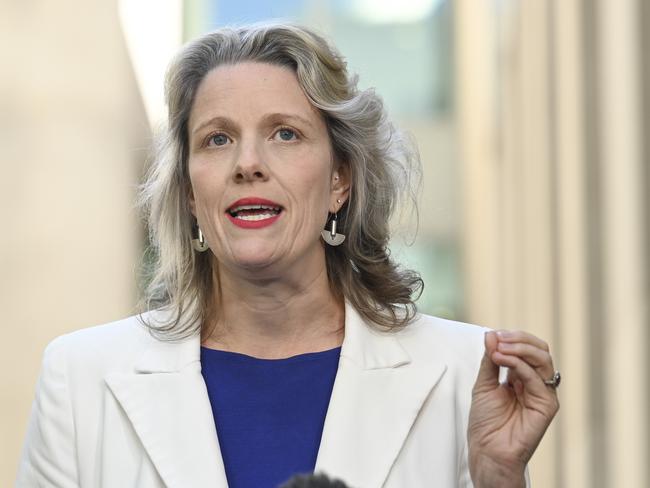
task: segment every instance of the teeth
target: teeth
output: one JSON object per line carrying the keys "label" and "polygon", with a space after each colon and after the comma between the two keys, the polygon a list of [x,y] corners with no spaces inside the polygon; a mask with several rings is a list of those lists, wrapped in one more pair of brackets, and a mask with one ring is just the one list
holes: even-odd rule
{"label": "teeth", "polygon": [[280,207],[271,206],[265,205],[241,205],[243,206],[238,206],[234,208],[230,209],[230,212],[235,213],[244,210],[254,210],[263,209],[272,210],[278,212],[280,211]]}
{"label": "teeth", "polygon": [[268,219],[276,216],[278,214],[260,214],[256,215],[237,215],[236,218],[247,221],[256,221]]}

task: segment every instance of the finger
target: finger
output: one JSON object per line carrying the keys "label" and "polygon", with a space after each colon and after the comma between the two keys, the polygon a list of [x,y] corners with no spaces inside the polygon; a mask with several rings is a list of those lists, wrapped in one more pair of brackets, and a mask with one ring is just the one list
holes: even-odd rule
{"label": "finger", "polygon": [[559,406],[555,389],[549,388],[547,386],[534,368],[517,356],[503,354],[497,351],[492,354],[492,359],[495,363],[509,368],[509,380],[513,385],[520,381],[524,389],[524,394],[530,394],[535,398],[543,401],[543,405],[546,406],[545,411],[554,415],[555,412]]}
{"label": "finger", "polygon": [[517,383],[521,384],[522,386],[522,381],[519,377],[518,373],[513,369],[506,367],[507,374],[506,374],[504,382],[510,386],[514,388]]}
{"label": "finger", "polygon": [[549,352],[527,343],[512,343],[500,341],[497,346],[497,351],[504,354],[517,356],[522,359],[534,368],[543,379],[549,379],[555,371],[553,365],[552,358]]}
{"label": "finger", "polygon": [[517,342],[521,342],[530,344],[544,350],[548,352],[550,350],[549,346],[546,342],[534,335],[523,331],[515,330],[517,331],[504,330],[500,330],[496,332],[500,342],[507,342],[512,343]]}
{"label": "finger", "polygon": [[497,338],[494,331],[487,331],[484,336],[484,341],[485,351],[479,369],[478,375],[474,387],[474,392],[485,390],[493,390],[498,383],[499,373],[499,366],[492,361],[491,356],[496,352],[497,342]]}

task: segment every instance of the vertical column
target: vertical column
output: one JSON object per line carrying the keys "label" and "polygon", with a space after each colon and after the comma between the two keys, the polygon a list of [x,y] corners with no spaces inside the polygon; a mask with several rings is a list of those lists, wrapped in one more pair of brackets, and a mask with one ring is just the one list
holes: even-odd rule
{"label": "vertical column", "polygon": [[496,327],[500,326],[501,314],[499,308],[500,285],[499,256],[499,246],[498,181],[498,162],[496,156],[495,96],[496,86],[494,39],[494,16],[490,2],[477,2],[473,0],[456,0],[454,7],[457,95],[457,126],[459,134],[460,178],[462,187],[463,237],[463,260],[466,277],[465,282],[466,308],[469,320]]}
{"label": "vertical column", "polygon": [[623,0],[615,2],[600,0],[597,4],[597,16],[599,32],[600,72],[601,83],[599,93],[601,134],[599,147],[601,156],[602,223],[604,308],[606,342],[603,357],[605,375],[608,454],[608,486],[647,486],[649,481],[644,475],[649,456],[647,439],[648,401],[647,383],[643,378],[648,372],[646,327],[648,323],[645,289],[646,256],[643,247],[642,143],[641,134],[642,121],[641,64],[642,57],[640,27],[638,20],[641,13],[639,0]]}
{"label": "vertical column", "polygon": [[[638,20],[642,43],[641,47],[643,72],[642,90],[643,102],[643,118],[642,127],[643,153],[641,162],[643,173],[642,179],[644,187],[641,193],[645,196],[643,204],[644,219],[642,223],[645,238],[642,246],[645,251],[645,281],[644,285],[646,296],[650,295],[650,158],[650,58],[647,54],[650,50],[650,2],[640,1],[641,14]],[[648,364],[646,361],[645,384],[646,407],[650,407],[650,372],[647,372]],[[640,433],[646,440],[646,449],[648,449],[646,456],[650,456],[650,447],[647,443],[650,438],[650,422],[646,421],[645,432]],[[650,323],[650,304],[647,299],[643,305],[646,323]],[[644,473],[646,483],[650,483],[650,463],[646,463]],[[650,348],[650,332],[647,324],[645,337],[646,351]]]}
{"label": "vertical column", "polygon": [[1,2],[0,50],[7,60],[0,81],[0,166],[3,170],[0,179],[0,270],[0,300],[4,346],[0,359],[0,380],[4,398],[0,423],[0,486],[13,486],[44,347],[56,336],[72,330],[132,315],[137,297],[136,272],[141,251],[142,229],[133,205],[135,189],[150,137],[147,120],[120,27],[116,1],[96,2],[66,0],[54,2]]}
{"label": "vertical column", "polygon": [[502,4],[497,17],[500,41],[498,48],[498,81],[499,117],[498,121],[499,137],[499,162],[500,174],[498,191],[500,200],[499,210],[502,224],[499,229],[501,269],[502,276],[500,293],[503,327],[520,329],[524,326],[525,308],[525,290],[522,284],[522,278],[525,274],[528,262],[522,245],[523,237],[523,227],[526,220],[525,209],[522,204],[526,191],[524,184],[524,146],[521,135],[522,125],[522,113],[526,107],[524,94],[526,87],[522,80],[521,64],[522,46],[521,12],[514,2]]}
{"label": "vertical column", "polygon": [[[554,336],[556,319],[556,275],[557,269],[555,239],[556,227],[554,206],[555,202],[554,169],[554,138],[551,130],[554,118],[552,72],[553,64],[549,8],[549,2],[530,2],[520,1],[517,5],[519,16],[518,54],[515,67],[519,72],[519,117],[516,130],[508,136],[518,138],[521,144],[520,157],[515,163],[521,175],[520,188],[505,188],[509,192],[518,192],[521,218],[518,237],[521,255],[519,276],[521,292],[521,303],[513,303],[519,298],[510,295],[503,298],[521,309],[520,322],[509,326],[524,329],[546,340],[554,351],[556,341]],[[557,426],[555,422],[548,430],[536,452],[530,467],[533,484],[539,486],[555,486],[556,434]]]}
{"label": "vertical column", "polygon": [[557,338],[554,359],[566,379],[560,391],[561,411],[556,421],[559,427],[557,448],[558,464],[558,487],[593,488],[592,469],[590,465],[591,426],[588,337],[590,333],[587,315],[587,302],[588,298],[585,251],[587,247],[586,230],[587,216],[585,186],[587,181],[585,160],[583,115],[584,111],[582,32],[583,17],[580,0],[554,0],[552,13],[554,28],[553,50],[555,62],[553,81],[556,87],[553,128],[556,142],[555,183],[557,190],[558,306]]}
{"label": "vertical column", "polygon": [[609,445],[606,435],[606,418],[604,374],[605,365],[602,359],[605,340],[605,328],[602,254],[601,177],[600,167],[601,153],[599,146],[601,135],[601,109],[598,98],[601,83],[598,39],[597,4],[591,0],[582,0],[582,44],[584,107],[583,123],[585,164],[587,170],[585,174],[586,236],[587,243],[585,248],[587,283],[587,317],[589,328],[587,338],[589,378],[588,397],[590,426],[589,439],[589,453],[592,484],[593,488],[604,488],[607,484],[609,461],[608,453]]}

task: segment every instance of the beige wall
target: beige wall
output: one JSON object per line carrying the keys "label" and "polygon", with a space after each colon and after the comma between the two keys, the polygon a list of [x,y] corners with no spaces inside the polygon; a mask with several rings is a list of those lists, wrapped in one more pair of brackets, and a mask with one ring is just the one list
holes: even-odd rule
{"label": "beige wall", "polygon": [[0,48],[2,63],[0,81],[0,217],[1,278],[0,289],[4,346],[0,359],[1,390],[0,439],[0,486],[12,486],[43,348],[54,337],[65,332],[132,314],[137,294],[134,276],[143,232],[133,208],[134,189],[142,167],[149,130],[125,48],[114,2],[89,2],[81,0],[62,0],[55,2],[2,2],[0,9]]}
{"label": "beige wall", "polygon": [[642,108],[650,96],[641,69],[647,61],[647,50],[642,50],[642,32],[650,28],[642,14],[643,1],[519,0],[500,2],[456,0],[458,128],[461,157],[464,222],[464,256],[469,320],[493,326],[526,329],[548,340],[564,379],[560,389],[561,411],[531,463],[532,484],[545,487],[649,487],[647,461],[650,457],[648,446],[649,376],[647,354],[649,343],[648,282],[648,171],[650,155],[641,134],[648,134],[648,114],[643,119]]}

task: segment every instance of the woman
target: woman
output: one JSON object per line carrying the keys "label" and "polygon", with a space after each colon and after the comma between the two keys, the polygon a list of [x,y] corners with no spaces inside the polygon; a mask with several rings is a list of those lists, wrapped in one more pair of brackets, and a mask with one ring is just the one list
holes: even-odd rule
{"label": "woman", "polygon": [[[544,341],[523,332],[493,331],[417,314],[412,296],[422,286],[417,274],[400,269],[388,256],[388,220],[416,160],[414,152],[386,118],[380,99],[371,91],[359,91],[341,56],[319,36],[304,28],[287,25],[265,25],[215,31],[185,46],[168,72],[166,91],[169,113],[168,133],[142,192],[158,259],[148,295],[153,312],[57,338],[46,351],[18,478],[18,486],[258,487],[277,486],[299,472],[320,472],[357,487],[524,487],[526,465],[558,407],[555,389],[559,381]],[[499,367],[509,367],[508,382],[498,383]]]}

